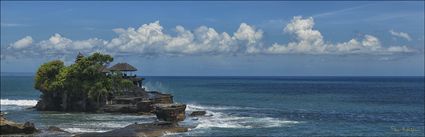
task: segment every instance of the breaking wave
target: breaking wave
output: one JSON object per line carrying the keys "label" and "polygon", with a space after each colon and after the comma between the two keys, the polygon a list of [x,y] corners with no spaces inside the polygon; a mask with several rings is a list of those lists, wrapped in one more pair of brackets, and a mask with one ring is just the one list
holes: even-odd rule
{"label": "breaking wave", "polygon": [[194,123],[198,123],[195,129],[214,128],[266,128],[277,127],[288,126],[301,123],[297,121],[292,121],[283,119],[268,117],[258,117],[242,116],[238,116],[233,114],[229,114],[224,112],[219,112],[219,110],[230,110],[251,109],[255,108],[247,107],[224,106],[214,107],[210,106],[192,105],[188,105],[187,110],[188,111],[200,110],[204,110],[208,113],[204,117],[192,118]]}
{"label": "breaking wave", "polygon": [[17,100],[5,99],[1,99],[0,101],[2,106],[5,105],[23,106],[35,106],[37,104],[37,100]]}
{"label": "breaking wave", "polygon": [[249,107],[245,107],[229,106],[211,106],[197,105],[192,104],[188,105],[186,110],[190,111],[195,110],[237,110],[246,109],[244,110],[249,109],[257,109],[259,108]]}
{"label": "breaking wave", "polygon": [[163,91],[168,91],[169,88],[162,84],[162,82],[154,81],[148,81],[141,87],[145,88],[146,91],[160,91],[165,92]]}

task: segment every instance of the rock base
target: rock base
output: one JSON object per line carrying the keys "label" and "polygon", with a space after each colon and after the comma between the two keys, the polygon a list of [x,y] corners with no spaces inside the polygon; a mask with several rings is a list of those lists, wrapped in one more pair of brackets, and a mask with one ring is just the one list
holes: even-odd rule
{"label": "rock base", "polygon": [[184,104],[156,104],[155,107],[155,113],[156,115],[158,120],[168,121],[173,122],[183,121],[185,118],[185,111],[186,105]]}

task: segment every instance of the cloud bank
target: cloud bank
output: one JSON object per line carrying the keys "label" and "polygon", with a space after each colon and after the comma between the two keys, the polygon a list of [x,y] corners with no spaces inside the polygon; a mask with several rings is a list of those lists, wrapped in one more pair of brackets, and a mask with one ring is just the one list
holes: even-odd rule
{"label": "cloud bank", "polygon": [[[53,35],[48,39],[35,42],[31,36],[27,36],[9,45],[6,50],[2,50],[2,59],[9,57],[48,56],[55,56],[74,55],[78,52],[87,53],[100,52],[115,55],[157,56],[162,55],[240,55],[271,54],[275,55],[294,54],[330,55],[353,55],[359,54],[382,55],[388,55],[412,53],[418,52],[418,50],[407,46],[383,46],[377,37],[370,35],[364,35],[362,39],[352,39],[346,42],[338,43],[334,43],[326,41],[319,30],[314,29],[314,20],[312,17],[304,18],[300,16],[296,16],[284,27],[283,32],[295,36],[296,40],[288,43],[275,43],[271,45],[265,45],[262,40],[264,36],[264,31],[246,23],[241,23],[239,27],[234,33],[218,32],[213,28],[205,26],[201,26],[194,30],[188,30],[179,25],[174,28],[175,34],[173,35],[165,33],[164,29],[158,20],[148,24],[144,24],[137,28],[122,28],[112,29],[118,35],[110,40],[104,40],[97,38],[92,38],[84,40],[72,40],[57,33]],[[410,36],[406,33],[401,32],[389,31],[392,35],[404,38],[410,40]]]}

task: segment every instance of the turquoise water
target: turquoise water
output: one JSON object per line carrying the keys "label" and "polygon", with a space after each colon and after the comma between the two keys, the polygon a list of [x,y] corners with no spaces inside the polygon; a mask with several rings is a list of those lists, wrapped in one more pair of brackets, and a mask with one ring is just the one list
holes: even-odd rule
{"label": "turquoise water", "polygon": [[[180,124],[193,126],[189,132],[178,134],[167,134],[171,136],[191,135],[196,136],[250,135],[267,136],[310,136],[314,135],[327,136],[424,136],[424,77],[146,77],[144,88],[151,90],[157,90],[173,94],[175,101],[188,104],[187,112],[195,110],[207,110],[207,116],[196,118],[189,117]],[[109,114],[68,113],[48,112],[39,112],[26,108],[35,104],[40,93],[32,88],[33,78],[28,76],[1,76],[1,111],[7,112],[8,118],[17,121],[34,121],[38,127],[43,128],[54,125],[73,133],[88,132],[102,132],[125,126],[135,122],[141,123],[155,121],[155,116],[144,116]]]}

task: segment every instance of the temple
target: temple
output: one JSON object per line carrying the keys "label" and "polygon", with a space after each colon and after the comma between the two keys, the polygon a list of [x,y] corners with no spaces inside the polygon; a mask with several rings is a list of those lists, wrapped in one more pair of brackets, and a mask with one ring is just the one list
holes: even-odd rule
{"label": "temple", "polygon": [[[174,103],[172,94],[163,93],[158,91],[147,91],[142,87],[144,78],[137,76],[135,72],[139,70],[131,65],[127,63],[123,63],[118,63],[110,67],[104,66],[97,70],[108,76],[115,75],[121,76],[123,78],[131,81],[135,86],[128,90],[118,93],[109,93],[104,106],[100,110],[104,112],[113,113],[127,113],[150,114],[155,114],[159,120],[168,121],[181,121],[185,119],[185,111],[186,105],[184,104]],[[76,62],[80,60],[85,56],[80,53],[76,57]]]}
{"label": "temple", "polygon": [[[99,71],[103,73],[105,73],[105,75],[108,75],[114,73],[120,73],[122,77],[122,78],[127,79],[133,82],[133,84],[137,86],[138,87],[142,88],[144,78],[138,77],[137,76],[134,72],[138,71],[137,70],[136,68],[131,65],[127,63],[118,63],[112,66],[113,67],[108,68],[105,66],[101,67]],[[79,52],[76,58],[75,62],[79,61],[80,59],[84,57],[84,55],[80,52]]]}
{"label": "temple", "polygon": [[109,68],[105,68],[101,71],[103,72],[110,73],[121,73],[123,78],[126,79],[127,79],[133,82],[133,84],[139,87],[142,87],[142,82],[144,79],[145,78],[137,77],[135,73],[132,73],[138,70],[137,69],[131,65],[127,63],[119,63]]}

